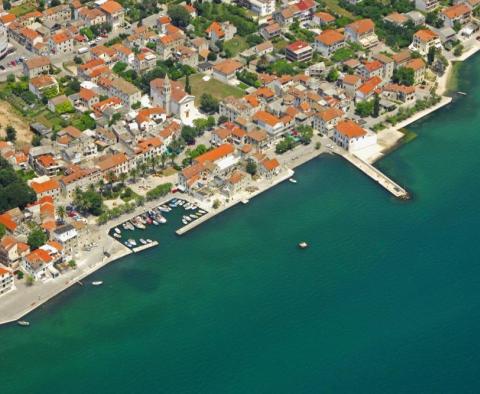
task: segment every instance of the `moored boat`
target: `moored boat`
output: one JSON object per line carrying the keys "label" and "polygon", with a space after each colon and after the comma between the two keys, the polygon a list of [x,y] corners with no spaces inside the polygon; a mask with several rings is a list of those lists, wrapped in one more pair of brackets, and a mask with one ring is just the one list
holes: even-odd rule
{"label": "moored boat", "polygon": [[93,281],[92,284],[94,286],[99,286],[103,284],[103,281]]}
{"label": "moored boat", "polygon": [[139,239],[140,243],[143,243],[141,244],[146,245],[146,243],[147,243],[145,239],[141,238]]}
{"label": "moored boat", "polygon": [[115,233],[114,232],[113,236],[118,239],[121,238],[121,234]]}
{"label": "moored boat", "polygon": [[156,219],[158,222],[163,224],[167,222],[167,219],[161,215],[159,215],[161,214],[157,215]]}
{"label": "moored boat", "polygon": [[293,178],[289,178],[289,182],[296,184],[297,182],[297,180]]}
{"label": "moored boat", "polygon": [[121,230],[117,227],[114,228],[115,233],[120,234],[121,234]]}
{"label": "moored boat", "polygon": [[27,321],[21,320],[17,322],[18,325],[23,326],[28,326],[31,324]]}
{"label": "moored boat", "polygon": [[154,242],[150,239],[146,239],[146,242],[148,243],[152,243]]}
{"label": "moored boat", "polygon": [[308,244],[304,241],[301,242],[297,245],[302,249],[304,249],[308,247]]}
{"label": "moored boat", "polygon": [[136,246],[137,244],[135,240],[133,239],[128,239],[128,243],[133,246]]}
{"label": "moored boat", "polygon": [[152,220],[152,224],[156,226],[160,225],[159,224],[156,220]]}
{"label": "moored boat", "polygon": [[183,217],[182,222],[184,225],[188,224],[187,220],[184,218]]}

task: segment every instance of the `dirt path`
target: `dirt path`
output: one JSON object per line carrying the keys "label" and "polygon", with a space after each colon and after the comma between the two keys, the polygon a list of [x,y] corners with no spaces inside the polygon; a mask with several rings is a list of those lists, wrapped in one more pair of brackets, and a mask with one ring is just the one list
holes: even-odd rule
{"label": "dirt path", "polygon": [[27,122],[15,110],[7,101],[0,100],[0,137],[5,137],[6,133],[5,130],[8,125],[12,126],[16,129],[17,133],[17,142],[22,143],[30,143],[32,138],[33,133],[31,131]]}

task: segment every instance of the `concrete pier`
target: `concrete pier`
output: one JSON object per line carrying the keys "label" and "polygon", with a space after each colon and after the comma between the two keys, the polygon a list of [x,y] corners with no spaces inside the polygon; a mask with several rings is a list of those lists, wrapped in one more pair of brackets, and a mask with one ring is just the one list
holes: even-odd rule
{"label": "concrete pier", "polygon": [[396,197],[400,199],[409,199],[410,197],[409,193],[403,188],[375,167],[356,156],[355,155],[342,150],[339,154],[356,167],[361,171],[367,175],[377,183],[379,184]]}
{"label": "concrete pier", "polygon": [[148,243],[144,245],[143,244],[137,247],[132,248],[132,251],[135,253],[137,253],[144,250],[148,249],[152,247],[154,247],[158,245],[158,243],[157,241],[153,241],[153,242]]}

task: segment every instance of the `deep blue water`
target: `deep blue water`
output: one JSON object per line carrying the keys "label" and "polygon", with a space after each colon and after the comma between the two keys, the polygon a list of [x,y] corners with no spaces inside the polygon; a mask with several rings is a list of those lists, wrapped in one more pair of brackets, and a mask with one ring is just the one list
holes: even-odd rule
{"label": "deep blue water", "polygon": [[[480,393],[480,327],[479,204],[480,82],[476,77],[480,71],[480,56],[463,65],[459,89],[470,94],[456,99],[454,103],[410,127],[419,137],[377,164],[414,194],[412,201],[399,202],[340,158],[322,157],[298,169],[296,186],[287,182],[252,200],[248,206],[237,206],[182,237],[175,237],[173,217],[167,227],[149,229],[145,237],[159,239],[160,247],[115,262],[91,277],[106,282],[102,287],[74,287],[28,317],[32,324],[27,330],[13,325],[0,329],[0,393],[256,393]],[[300,251],[295,244],[304,239],[312,246]]]}

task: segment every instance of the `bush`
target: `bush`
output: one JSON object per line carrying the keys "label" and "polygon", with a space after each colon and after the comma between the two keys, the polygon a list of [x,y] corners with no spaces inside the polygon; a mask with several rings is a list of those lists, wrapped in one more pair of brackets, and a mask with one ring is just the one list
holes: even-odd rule
{"label": "bush", "polygon": [[148,191],[146,195],[147,201],[157,199],[166,195],[170,192],[172,188],[172,184],[170,183],[166,183],[157,186],[151,190]]}

